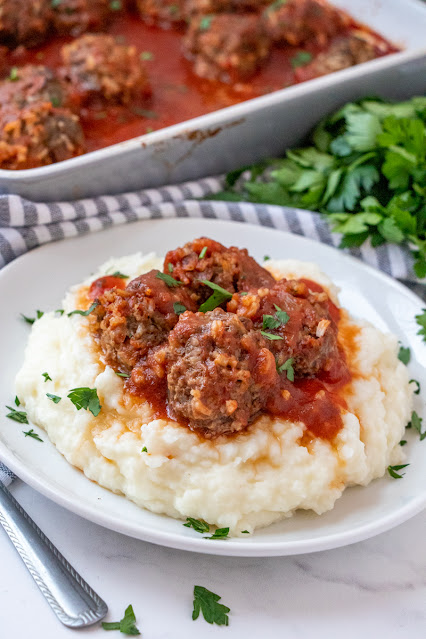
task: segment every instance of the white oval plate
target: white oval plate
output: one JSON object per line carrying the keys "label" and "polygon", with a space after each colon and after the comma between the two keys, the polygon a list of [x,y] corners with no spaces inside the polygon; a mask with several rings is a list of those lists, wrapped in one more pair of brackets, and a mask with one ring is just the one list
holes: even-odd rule
{"label": "white oval plate", "polygon": [[[87,519],[121,533],[165,546],[211,554],[242,556],[266,556],[299,554],[333,548],[360,541],[396,526],[422,510],[426,504],[426,442],[420,443],[418,435],[407,431],[407,452],[409,465],[403,479],[395,480],[386,476],[364,488],[358,487],[347,489],[332,511],[320,516],[305,511],[260,530],[247,538],[230,539],[207,544],[196,532],[183,526],[181,521],[151,513],[91,482],[78,470],[70,466],[45,436],[42,444],[21,434],[25,428],[5,417],[5,404],[12,405],[14,377],[21,364],[29,328],[19,317],[20,313],[34,316],[35,309],[50,310],[60,307],[65,290],[71,285],[80,281],[111,256],[117,257],[139,251],[156,251],[159,255],[198,236],[207,235],[225,244],[246,247],[258,261],[266,254],[274,258],[293,258],[316,262],[341,289],[340,301],[354,315],[369,320],[381,330],[394,332],[411,351],[410,374],[426,389],[426,372],[419,362],[426,362],[426,345],[417,334],[418,327],[413,316],[422,311],[422,301],[399,283],[337,250],[301,237],[257,226],[203,219],[171,219],[144,221],[41,247],[21,257],[0,271],[0,349],[1,357],[0,386],[0,458],[28,484],[62,506]],[[416,411],[426,417],[421,398],[416,396]]]}

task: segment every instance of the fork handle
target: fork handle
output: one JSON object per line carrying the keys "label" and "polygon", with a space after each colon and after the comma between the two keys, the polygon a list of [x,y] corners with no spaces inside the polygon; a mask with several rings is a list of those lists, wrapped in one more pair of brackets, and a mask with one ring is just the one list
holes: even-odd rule
{"label": "fork handle", "polygon": [[58,618],[64,625],[73,628],[89,626],[99,621],[107,614],[108,609],[106,604],[91,588],[74,569],[38,527],[7,489],[0,481],[0,522],[19,554],[37,585]]}

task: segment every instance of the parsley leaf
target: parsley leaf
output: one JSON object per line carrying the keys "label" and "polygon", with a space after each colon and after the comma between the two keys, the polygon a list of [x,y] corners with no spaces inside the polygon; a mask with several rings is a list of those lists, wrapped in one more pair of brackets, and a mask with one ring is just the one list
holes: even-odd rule
{"label": "parsley leaf", "polygon": [[307,51],[298,51],[290,60],[292,68],[295,69],[299,67],[304,66],[310,63],[311,62],[313,57],[311,53]]}
{"label": "parsley leaf", "polygon": [[163,280],[165,283],[169,288],[178,287],[183,283],[173,278],[171,275],[160,272],[157,272],[156,277],[159,279]]}
{"label": "parsley leaf", "polygon": [[229,626],[229,621],[228,614],[231,610],[222,604],[218,603],[221,598],[220,596],[200,586],[194,586],[194,594],[192,620],[197,620],[201,611],[205,620],[211,624],[222,625]]}
{"label": "parsley leaf", "polygon": [[268,332],[266,332],[262,330],[261,332],[260,330],[261,335],[268,339],[269,340],[273,341],[276,340],[283,340],[283,337],[282,337],[278,335],[272,334]]}
{"label": "parsley leaf", "polygon": [[37,433],[35,433],[33,429],[29,429],[31,430],[27,431],[28,432],[22,431],[26,438],[28,436],[40,442],[44,442],[43,441]]}
{"label": "parsley leaf", "polygon": [[57,404],[61,401],[61,397],[53,394],[47,393],[46,392],[46,396],[52,401],[56,404]]}
{"label": "parsley leaf", "polygon": [[248,530],[243,530],[245,531],[241,531],[241,534],[250,534]]}
{"label": "parsley leaf", "polygon": [[192,527],[196,532],[201,533],[205,533],[209,532],[210,528],[209,524],[202,520],[198,520],[190,517],[187,517],[186,523],[183,524],[183,526],[190,528]]}
{"label": "parsley leaf", "polygon": [[404,464],[402,465],[390,466],[389,465],[387,469],[390,476],[395,479],[401,478],[403,477],[405,473],[399,474],[398,470],[399,471],[410,465],[408,464]]}
{"label": "parsley leaf", "polygon": [[185,306],[182,304],[178,302],[175,302],[173,305],[174,312],[178,315],[182,314],[183,313],[187,310]]}
{"label": "parsley leaf", "polygon": [[71,312],[67,314],[69,318],[70,317],[77,314],[86,317],[92,313],[96,308],[99,304],[99,302],[98,301],[94,301],[88,309],[84,311],[78,309]]}
{"label": "parsley leaf", "polygon": [[407,444],[407,440],[401,440],[399,443],[399,444],[401,447]]}
{"label": "parsley leaf", "polygon": [[21,313],[21,317],[23,318],[26,323],[33,325],[36,320],[41,318],[44,314],[45,313],[39,310],[36,310],[36,316],[37,317],[33,318],[28,317]]}
{"label": "parsley leaf", "polygon": [[209,537],[205,537],[205,539],[211,540],[222,539],[228,538],[229,532],[229,527],[224,527],[226,528],[220,528],[216,529],[214,533]]}
{"label": "parsley leaf", "polygon": [[207,250],[207,246],[204,246],[199,255],[199,259],[203,259],[205,257]]}
{"label": "parsley leaf", "polygon": [[409,347],[406,348],[401,345],[399,351],[398,355],[398,359],[404,364],[406,365],[410,362],[411,356],[411,352]]}
{"label": "parsley leaf", "polygon": [[281,366],[277,368],[278,372],[281,373],[285,371],[287,374],[287,379],[292,382],[294,382],[294,370],[292,365],[294,360],[294,358],[289,358]]}
{"label": "parsley leaf", "polygon": [[417,334],[422,336],[423,341],[426,342],[426,308],[422,310],[422,314],[416,315],[415,317],[417,324],[421,327]]}
{"label": "parsley leaf", "polygon": [[15,421],[22,424],[29,424],[26,412],[22,411],[18,411],[14,408],[9,406],[5,406],[10,412],[6,414],[6,417]]}
{"label": "parsley leaf", "polygon": [[135,624],[136,620],[132,605],[129,605],[126,609],[123,618],[118,622],[102,622],[102,628],[105,630],[120,630],[121,633],[129,635],[140,635],[140,631],[138,629]]}
{"label": "parsley leaf", "polygon": [[417,411],[413,411],[411,415],[411,420],[408,425],[407,428],[413,428],[419,433],[420,441],[423,441],[426,437],[426,431],[422,433],[422,418],[420,418],[416,412]]}
{"label": "parsley leaf", "polygon": [[14,402],[17,407],[19,407],[21,403],[18,397],[19,396],[15,396],[15,398]]}
{"label": "parsley leaf", "polygon": [[131,376],[130,374],[122,372],[115,371],[115,374],[120,377],[125,378],[130,378]]}
{"label": "parsley leaf", "polygon": [[204,313],[213,310],[219,306],[227,300],[232,298],[232,293],[224,289],[218,285],[214,283],[207,280],[202,280],[201,282],[206,285],[210,287],[214,291],[212,295],[199,307],[199,311]]}
{"label": "parsley leaf", "polygon": [[124,274],[119,271],[115,271],[115,272],[111,274],[111,277],[114,277],[122,279],[128,279],[129,277],[128,275]]}
{"label": "parsley leaf", "polygon": [[147,448],[145,445],[141,450],[141,452],[148,452]]}
{"label": "parsley leaf", "polygon": [[415,379],[411,379],[409,382],[409,384],[413,383],[416,384],[417,387],[415,391],[414,390],[414,394],[418,395],[420,394],[421,388],[420,383],[416,380]]}
{"label": "parsley leaf", "polygon": [[79,411],[82,408],[91,412],[95,417],[99,414],[101,407],[97,393],[96,388],[91,389],[87,387],[79,387],[71,390],[67,396]]}
{"label": "parsley leaf", "polygon": [[45,382],[50,381],[52,381],[52,379],[47,372],[43,372],[45,373],[42,373],[43,378],[44,376]]}

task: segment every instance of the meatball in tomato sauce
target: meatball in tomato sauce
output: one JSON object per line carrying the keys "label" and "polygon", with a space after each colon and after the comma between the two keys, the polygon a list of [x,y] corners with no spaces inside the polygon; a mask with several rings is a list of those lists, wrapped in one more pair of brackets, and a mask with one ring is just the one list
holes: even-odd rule
{"label": "meatball in tomato sauce", "polygon": [[143,101],[151,95],[151,89],[145,67],[135,47],[119,44],[113,36],[101,34],[87,34],[64,46],[61,52],[64,68],[64,76],[70,87],[70,91],[76,99],[84,103],[95,101],[107,101],[124,104]]}
{"label": "meatball in tomato sauce", "polygon": [[[59,34],[77,36],[87,31],[99,31],[105,28],[113,15],[122,7],[121,2],[117,5],[110,0],[61,0],[58,2],[52,2],[53,18],[53,23],[54,27]],[[117,10],[112,8],[117,6]]]}
{"label": "meatball in tomato sauce", "polygon": [[201,433],[206,439],[240,431],[246,428],[262,410],[268,387],[276,383],[277,375],[274,357],[267,347],[266,340],[254,328],[251,320],[228,313],[220,309],[205,313],[184,313],[168,338],[167,357],[167,369],[168,405],[171,416],[188,424],[191,429]]}
{"label": "meatball in tomato sauce", "polygon": [[174,278],[180,281],[192,291],[196,300],[200,303],[204,302],[214,291],[202,282],[208,281],[223,288],[230,293],[238,291],[245,291],[273,285],[275,281],[271,274],[263,268],[248,254],[247,250],[234,247],[227,248],[218,242],[205,237],[201,237],[181,247],[167,253],[164,263],[164,272],[172,274]]}
{"label": "meatball in tomato sauce", "polygon": [[0,0],[0,43],[12,47],[22,44],[26,46],[36,46],[45,39],[48,34],[51,23],[52,15],[52,4],[51,0]]}

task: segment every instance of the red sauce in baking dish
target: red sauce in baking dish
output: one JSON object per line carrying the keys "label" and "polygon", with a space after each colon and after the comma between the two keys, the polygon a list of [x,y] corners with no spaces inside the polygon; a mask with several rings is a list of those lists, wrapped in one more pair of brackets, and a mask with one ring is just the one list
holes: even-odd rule
{"label": "red sauce in baking dish", "polygon": [[[300,50],[308,51],[315,57],[322,49],[314,44],[301,47],[285,46],[274,48],[270,57],[255,76],[248,82],[231,86],[223,83],[200,79],[192,72],[191,65],[181,53],[181,33],[172,29],[166,30],[144,24],[137,15],[128,13],[115,17],[107,32],[120,38],[124,43],[135,45],[140,52],[150,52],[153,56],[146,63],[153,90],[152,100],[141,111],[141,107],[103,106],[83,110],[80,114],[89,152],[214,111],[295,84],[296,78],[291,61]],[[4,74],[8,75],[10,67],[28,64],[42,64],[52,68],[60,67],[60,48],[72,38],[51,37],[47,43],[39,47],[26,50],[20,47],[4,56]],[[378,57],[399,50],[379,37],[383,50],[377,53]]]}

